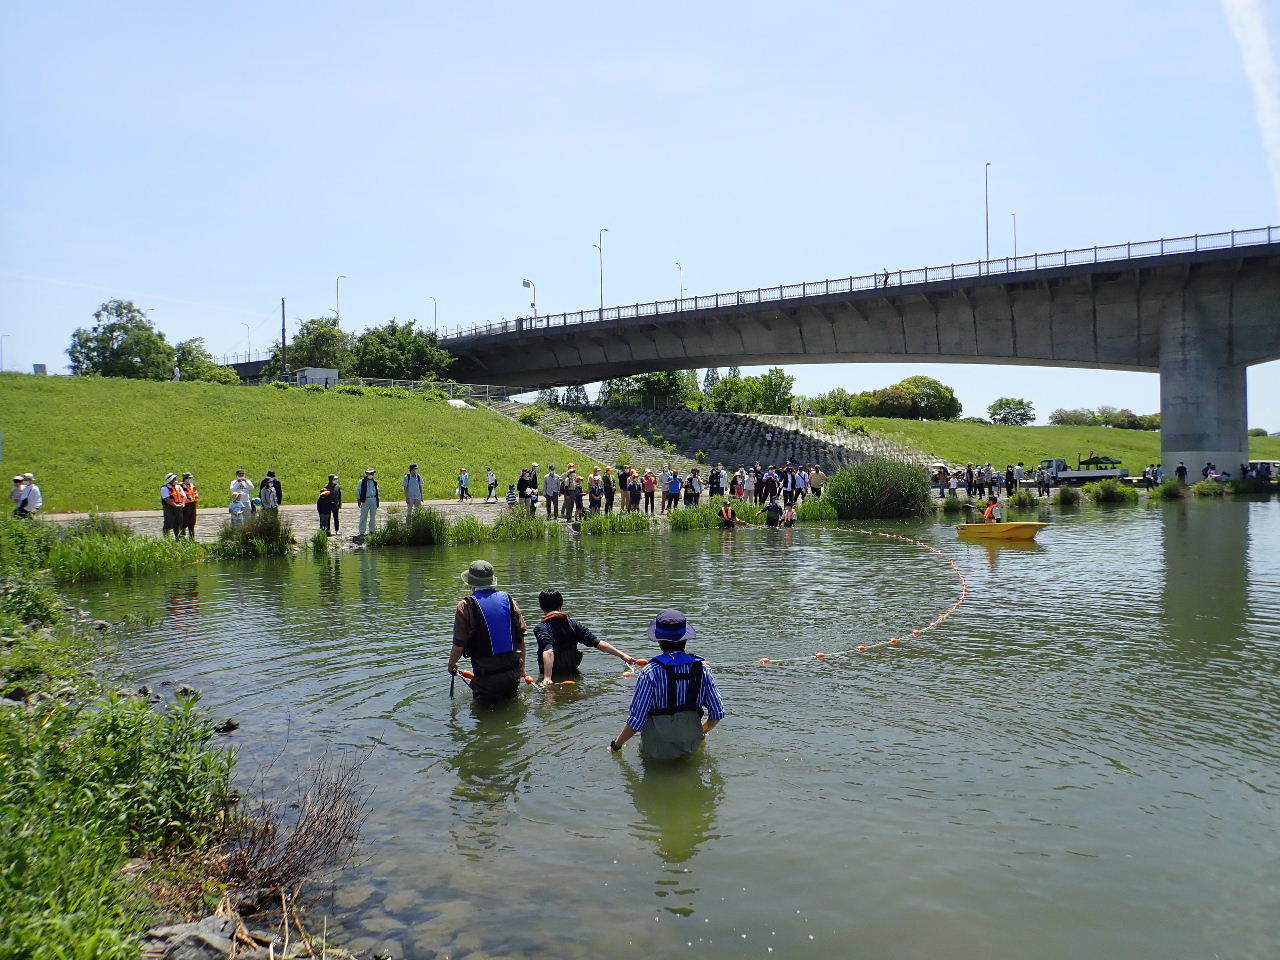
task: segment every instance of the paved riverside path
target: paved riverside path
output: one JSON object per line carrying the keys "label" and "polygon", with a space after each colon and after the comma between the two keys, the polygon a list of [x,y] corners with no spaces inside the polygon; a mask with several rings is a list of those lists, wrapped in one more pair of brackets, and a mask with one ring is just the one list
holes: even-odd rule
{"label": "paved riverside path", "polygon": [[[450,519],[471,515],[490,524],[505,506],[505,501],[484,503],[481,496],[466,503],[458,503],[455,499],[424,501]],[[149,536],[161,536],[163,515],[161,510],[133,510],[129,511],[98,511],[96,515],[113,517],[126,523],[137,533]],[[285,504],[278,509],[294,522],[294,535],[299,539],[309,538],[319,527],[319,518],[314,504]],[[216,541],[220,529],[229,518],[225,505],[198,509],[195,539],[204,542]],[[348,538],[358,534],[359,508],[353,500],[345,503],[340,512],[341,536]],[[48,521],[65,523],[88,518],[89,513],[48,513],[41,516]],[[382,502],[378,514],[379,524],[387,518],[389,508],[398,508],[403,514],[406,504],[402,502]]]}

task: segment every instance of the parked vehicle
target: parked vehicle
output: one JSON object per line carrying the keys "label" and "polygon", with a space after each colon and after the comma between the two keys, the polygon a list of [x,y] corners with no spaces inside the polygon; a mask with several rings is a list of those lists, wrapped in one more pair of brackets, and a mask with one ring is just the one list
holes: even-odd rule
{"label": "parked vehicle", "polygon": [[1082,460],[1078,460],[1075,468],[1070,467],[1066,460],[1055,458],[1042,459],[1038,466],[1048,472],[1052,483],[1056,485],[1083,483],[1109,478],[1124,478],[1130,476],[1121,461],[1105,456],[1095,456]]}

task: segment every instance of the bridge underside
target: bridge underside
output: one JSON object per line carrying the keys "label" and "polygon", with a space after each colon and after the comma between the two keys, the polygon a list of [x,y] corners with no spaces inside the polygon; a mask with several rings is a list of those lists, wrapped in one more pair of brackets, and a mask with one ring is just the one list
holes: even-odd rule
{"label": "bridge underside", "polygon": [[491,336],[453,338],[443,344],[459,357],[453,373],[457,379],[511,385],[576,384],[652,371],[712,366],[856,362],[904,362],[1014,364],[1160,372],[1165,464],[1170,468],[1183,459],[1194,473],[1207,459],[1233,471],[1247,456],[1243,367],[1280,357],[1280,243],[1260,246],[899,287],[521,331]]}

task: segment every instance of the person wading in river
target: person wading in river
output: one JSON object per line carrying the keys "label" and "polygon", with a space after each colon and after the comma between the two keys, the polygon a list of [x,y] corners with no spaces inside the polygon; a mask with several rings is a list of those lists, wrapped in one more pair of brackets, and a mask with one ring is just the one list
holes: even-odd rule
{"label": "person wading in river", "polygon": [[539,668],[543,678],[542,685],[549,688],[554,683],[576,676],[582,660],[582,651],[578,649],[578,644],[592,647],[617,657],[630,665],[637,661],[605,641],[600,640],[586,627],[563,612],[563,596],[559,590],[542,590],[539,595],[539,604],[544,614],[540,623],[534,627],[534,636],[537,642]]}
{"label": "person wading in river", "polygon": [[619,735],[608,746],[616,753],[637,733],[641,734],[641,753],[648,758],[660,760],[687,757],[698,749],[705,737],[724,716],[725,712],[712,672],[703,659],[685,652],[686,642],[697,635],[683,613],[674,609],[667,609],[658,614],[649,627],[649,637],[661,646],[663,653],[649,662],[639,674],[628,718]]}
{"label": "person wading in river", "polygon": [[452,676],[458,672],[458,660],[464,657],[471,660],[474,674],[470,684],[474,699],[481,704],[497,703],[514,697],[524,674],[526,623],[518,606],[509,593],[496,589],[496,580],[493,566],[488,561],[476,560],[459,576],[474,592],[458,603],[455,612],[453,642],[448,663],[448,671]]}

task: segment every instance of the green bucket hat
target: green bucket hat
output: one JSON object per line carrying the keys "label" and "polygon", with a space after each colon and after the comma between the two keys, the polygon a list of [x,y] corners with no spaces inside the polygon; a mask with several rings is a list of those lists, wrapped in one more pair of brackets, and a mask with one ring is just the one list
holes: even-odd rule
{"label": "green bucket hat", "polygon": [[462,581],[472,587],[477,589],[493,587],[495,583],[495,573],[492,564],[483,560],[476,560],[471,562],[467,570],[460,574]]}

